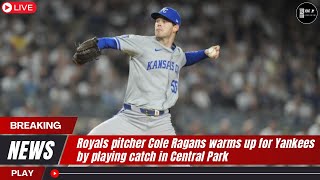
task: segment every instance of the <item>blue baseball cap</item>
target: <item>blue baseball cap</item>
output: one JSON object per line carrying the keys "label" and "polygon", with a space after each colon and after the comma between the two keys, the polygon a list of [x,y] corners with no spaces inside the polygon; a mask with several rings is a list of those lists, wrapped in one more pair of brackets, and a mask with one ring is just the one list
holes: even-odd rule
{"label": "blue baseball cap", "polygon": [[175,24],[181,25],[181,18],[178,12],[174,9],[170,7],[166,7],[162,8],[159,12],[152,13],[151,16],[154,19],[156,19],[160,17],[165,18],[171,22]]}

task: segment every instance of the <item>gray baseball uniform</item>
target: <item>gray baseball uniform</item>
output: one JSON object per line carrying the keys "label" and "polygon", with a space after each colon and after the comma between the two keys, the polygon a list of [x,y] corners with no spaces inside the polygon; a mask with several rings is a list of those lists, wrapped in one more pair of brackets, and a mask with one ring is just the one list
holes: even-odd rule
{"label": "gray baseball uniform", "polygon": [[126,53],[130,56],[129,75],[127,88],[123,107],[118,114],[102,123],[92,130],[88,135],[176,135],[171,122],[171,116],[169,110],[176,102],[178,98],[178,92],[179,74],[180,70],[186,63],[186,55],[180,47],[176,47],[173,49],[166,47],[156,40],[155,36],[124,35],[115,37],[118,49]]}

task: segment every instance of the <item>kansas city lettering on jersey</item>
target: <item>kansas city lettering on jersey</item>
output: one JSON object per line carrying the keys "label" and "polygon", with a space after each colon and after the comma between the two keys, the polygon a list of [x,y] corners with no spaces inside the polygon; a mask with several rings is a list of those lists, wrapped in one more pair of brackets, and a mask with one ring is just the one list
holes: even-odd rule
{"label": "kansas city lettering on jersey", "polygon": [[167,69],[173,71],[177,74],[178,74],[180,68],[179,65],[174,62],[165,60],[155,60],[153,61],[148,61],[147,66],[147,70],[150,71],[148,70],[161,69]]}

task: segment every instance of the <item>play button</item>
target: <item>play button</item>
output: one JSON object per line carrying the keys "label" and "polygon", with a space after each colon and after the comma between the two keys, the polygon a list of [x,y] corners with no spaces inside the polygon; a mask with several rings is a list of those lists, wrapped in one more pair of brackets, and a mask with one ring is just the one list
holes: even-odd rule
{"label": "play button", "polygon": [[58,178],[59,176],[59,171],[56,169],[52,169],[50,173],[51,177],[54,178]]}
{"label": "play button", "polygon": [[12,8],[12,5],[10,3],[6,2],[7,3],[3,3],[2,7],[2,11],[5,13],[7,13],[11,12]]}

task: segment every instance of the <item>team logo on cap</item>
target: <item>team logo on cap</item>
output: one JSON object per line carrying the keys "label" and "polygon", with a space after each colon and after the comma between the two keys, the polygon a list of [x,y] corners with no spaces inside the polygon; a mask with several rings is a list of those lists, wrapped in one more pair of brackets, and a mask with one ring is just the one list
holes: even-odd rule
{"label": "team logo on cap", "polygon": [[161,11],[161,12],[166,13],[168,10],[168,8],[163,8]]}

